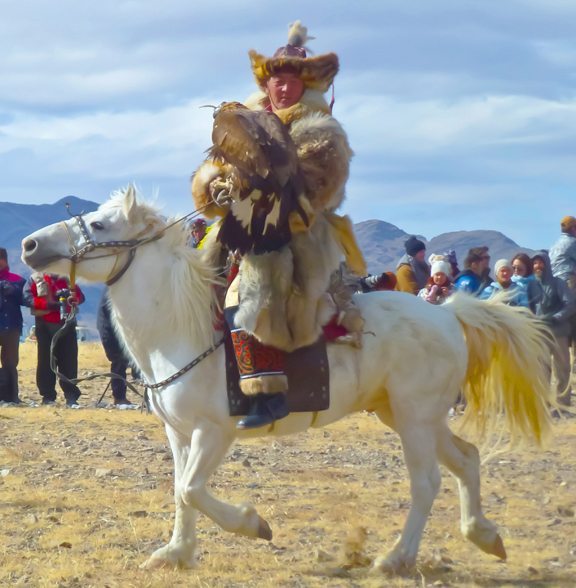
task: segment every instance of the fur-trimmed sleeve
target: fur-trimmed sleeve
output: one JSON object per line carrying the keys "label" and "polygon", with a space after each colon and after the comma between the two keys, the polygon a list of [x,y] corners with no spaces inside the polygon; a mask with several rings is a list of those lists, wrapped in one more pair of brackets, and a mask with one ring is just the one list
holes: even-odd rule
{"label": "fur-trimmed sleeve", "polygon": [[202,215],[208,218],[220,217],[227,213],[227,209],[218,205],[213,199],[210,193],[209,184],[219,176],[225,177],[225,166],[211,160],[206,160],[197,170],[192,177],[191,188],[194,205],[197,210],[202,210]]}
{"label": "fur-trimmed sleeve", "polygon": [[346,133],[338,122],[329,115],[321,113],[313,113],[293,122],[290,129],[290,133],[296,145],[302,171],[304,175],[307,197],[315,210],[335,210],[343,202],[345,185],[349,174],[349,166],[353,153],[348,143]]}

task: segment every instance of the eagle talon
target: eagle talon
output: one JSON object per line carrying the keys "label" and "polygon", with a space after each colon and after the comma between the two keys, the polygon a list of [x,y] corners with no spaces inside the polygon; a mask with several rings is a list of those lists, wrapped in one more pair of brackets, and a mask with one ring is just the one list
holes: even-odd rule
{"label": "eagle talon", "polygon": [[210,192],[214,201],[219,205],[223,205],[227,204],[233,200],[231,193],[233,189],[233,181],[229,178],[224,181],[219,178],[217,178],[210,183]]}

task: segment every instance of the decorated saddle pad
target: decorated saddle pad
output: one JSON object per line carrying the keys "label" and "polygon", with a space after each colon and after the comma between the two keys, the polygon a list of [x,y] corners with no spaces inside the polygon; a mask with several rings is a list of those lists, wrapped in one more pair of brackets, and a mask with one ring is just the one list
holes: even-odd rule
{"label": "decorated saddle pad", "polygon": [[[310,346],[298,349],[291,353],[286,353],[286,373],[288,380],[287,402],[290,412],[314,412],[329,409],[329,367],[325,340],[321,337],[317,342]],[[247,414],[250,406],[250,399],[240,391],[239,380],[239,373],[232,342],[228,331],[225,336],[225,347],[228,397],[231,416],[242,416]]]}

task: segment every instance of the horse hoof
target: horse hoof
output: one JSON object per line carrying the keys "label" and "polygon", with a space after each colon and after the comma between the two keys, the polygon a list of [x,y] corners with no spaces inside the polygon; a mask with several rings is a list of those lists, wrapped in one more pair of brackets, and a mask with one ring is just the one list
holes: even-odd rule
{"label": "horse hoof", "polygon": [[258,518],[259,520],[258,532],[257,537],[269,541],[271,541],[273,537],[272,529],[265,519],[259,516]]}
{"label": "horse hoof", "polygon": [[151,557],[148,559],[139,566],[140,569],[151,570],[163,568],[176,567],[171,563],[164,559]]}
{"label": "horse hoof", "polygon": [[493,555],[497,556],[499,558],[504,561],[507,559],[507,555],[506,550],[504,546],[503,541],[499,534],[498,534],[494,540],[493,544],[488,552]]}

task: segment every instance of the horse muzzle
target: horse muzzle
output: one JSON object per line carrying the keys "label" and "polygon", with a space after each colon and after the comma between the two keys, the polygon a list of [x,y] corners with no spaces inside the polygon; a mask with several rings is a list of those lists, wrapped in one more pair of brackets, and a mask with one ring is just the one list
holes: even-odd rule
{"label": "horse muzzle", "polygon": [[21,258],[23,262],[36,271],[40,271],[46,268],[50,265],[66,258],[62,253],[58,253],[52,250],[49,245],[43,244],[41,240],[37,238],[36,239],[33,234],[22,240],[22,251]]}

